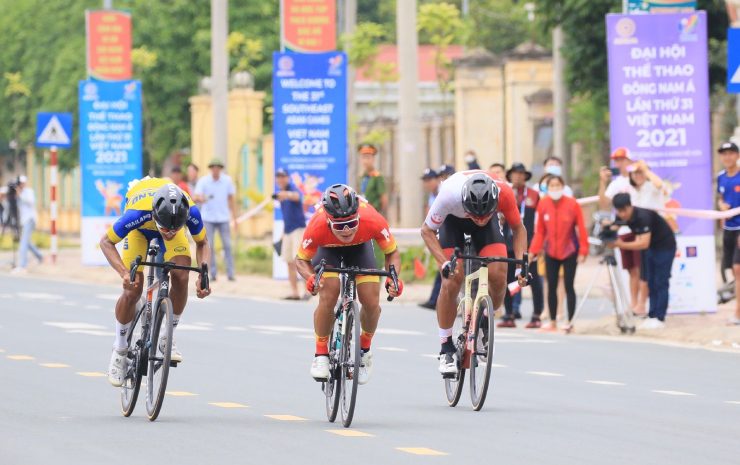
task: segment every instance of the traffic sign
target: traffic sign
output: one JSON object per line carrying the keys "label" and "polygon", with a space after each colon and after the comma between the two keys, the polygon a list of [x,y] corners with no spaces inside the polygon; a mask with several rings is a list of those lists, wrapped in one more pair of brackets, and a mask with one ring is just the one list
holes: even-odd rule
{"label": "traffic sign", "polygon": [[55,146],[61,148],[71,148],[72,126],[72,113],[49,113],[39,112],[37,115],[37,130],[36,147],[50,147]]}
{"label": "traffic sign", "polygon": [[727,67],[727,93],[740,93],[740,28],[728,28],[727,53],[728,58]]}

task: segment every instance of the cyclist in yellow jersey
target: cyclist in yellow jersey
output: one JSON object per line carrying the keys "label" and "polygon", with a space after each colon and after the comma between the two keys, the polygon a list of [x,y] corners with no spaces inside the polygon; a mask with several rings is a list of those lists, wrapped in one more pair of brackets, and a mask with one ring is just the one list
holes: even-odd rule
{"label": "cyclist in yellow jersey", "polygon": [[[191,257],[188,240],[183,228],[187,226],[196,244],[197,263],[209,262],[211,253],[199,210],[188,196],[178,186],[164,179],[152,178],[137,182],[127,192],[124,213],[109,229],[100,242],[101,249],[110,264],[123,280],[123,292],[116,305],[116,337],[107,378],[115,386],[121,386],[125,377],[128,347],[127,334],[135,314],[135,305],[141,296],[143,288],[143,266],[138,268],[135,282],[130,284],[129,267],[138,255],[146,257],[149,241],[157,239],[166,261],[171,261],[179,265],[191,266]],[[177,326],[187,301],[187,289],[189,272],[184,270],[172,270],[170,274],[171,280],[170,298],[173,305],[173,330]],[[183,358],[172,339],[171,360],[179,363]],[[202,290],[199,278],[196,283],[197,296],[202,299],[210,294],[210,290]],[[123,259],[119,254],[115,245],[123,240]]]}

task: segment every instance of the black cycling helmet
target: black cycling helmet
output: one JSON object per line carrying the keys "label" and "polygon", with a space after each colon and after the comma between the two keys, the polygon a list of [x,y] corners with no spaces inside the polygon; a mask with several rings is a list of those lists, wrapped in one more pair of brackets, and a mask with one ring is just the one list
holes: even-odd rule
{"label": "black cycling helmet", "polygon": [[164,228],[170,230],[177,230],[183,228],[189,218],[189,212],[190,208],[188,198],[178,186],[172,183],[168,183],[158,189],[153,198],[152,203],[152,213],[154,221],[160,228]]}
{"label": "black cycling helmet", "polygon": [[322,197],[322,204],[327,214],[333,218],[343,218],[352,216],[357,213],[359,206],[359,199],[353,188],[343,184],[335,184],[326,189]]}
{"label": "black cycling helmet", "polygon": [[499,196],[499,189],[494,180],[482,172],[471,176],[465,183],[462,190],[462,199],[464,210],[470,215],[476,217],[486,217],[493,214],[498,204]]}

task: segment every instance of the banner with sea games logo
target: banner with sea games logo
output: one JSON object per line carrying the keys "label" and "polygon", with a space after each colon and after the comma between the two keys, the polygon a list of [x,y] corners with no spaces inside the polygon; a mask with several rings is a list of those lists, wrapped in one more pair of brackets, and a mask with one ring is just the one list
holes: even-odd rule
{"label": "banner with sea games logo", "polygon": [[[652,170],[663,179],[663,191],[666,208],[713,210],[712,168],[707,45],[707,19],[704,11],[682,14],[630,15],[611,14],[606,16],[609,74],[611,140],[612,149],[627,147],[633,160],[645,160]],[[683,216],[666,215],[666,219],[677,234],[678,249],[672,272],[669,312],[682,313],[716,311],[714,222]]]}

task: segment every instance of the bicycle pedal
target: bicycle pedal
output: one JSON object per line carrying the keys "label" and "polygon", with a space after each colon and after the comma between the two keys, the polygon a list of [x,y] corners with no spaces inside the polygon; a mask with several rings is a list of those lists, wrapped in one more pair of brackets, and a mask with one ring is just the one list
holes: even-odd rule
{"label": "bicycle pedal", "polygon": [[178,366],[179,362],[171,361],[170,362],[170,367],[175,368]]}
{"label": "bicycle pedal", "polygon": [[312,378],[317,382],[322,383],[329,382],[329,378]]}
{"label": "bicycle pedal", "polygon": [[445,373],[447,374],[442,374],[442,378],[445,379],[454,379],[458,376],[457,375],[456,373]]}

